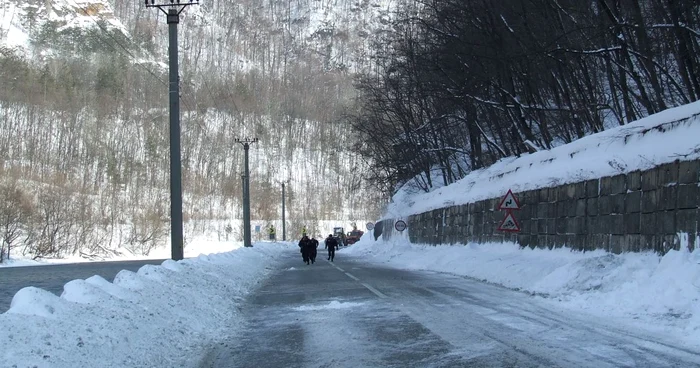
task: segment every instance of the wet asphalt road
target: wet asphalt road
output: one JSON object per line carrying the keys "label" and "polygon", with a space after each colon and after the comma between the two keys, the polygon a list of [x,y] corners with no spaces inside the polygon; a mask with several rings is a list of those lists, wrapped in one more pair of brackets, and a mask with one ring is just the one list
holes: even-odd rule
{"label": "wet asphalt road", "polygon": [[24,287],[32,286],[44,289],[60,296],[63,291],[63,286],[68,282],[75,279],[85,279],[95,275],[99,275],[111,282],[118,272],[124,269],[136,272],[142,266],[148,264],[160,265],[164,260],[141,260],[137,261],[101,262],[95,262],[38,266],[14,267],[0,267],[0,313],[3,313],[9,309],[12,299],[16,292]]}
{"label": "wet asphalt road", "polygon": [[319,253],[319,261],[313,265],[304,265],[295,252],[291,252],[278,271],[246,299],[242,311],[246,326],[237,334],[211,348],[202,360],[200,368],[228,367],[519,367],[700,367],[700,353],[675,342],[662,340],[645,330],[640,330],[619,323],[556,308],[550,303],[519,292],[448,274],[399,270],[360,262],[340,251],[332,265]]}

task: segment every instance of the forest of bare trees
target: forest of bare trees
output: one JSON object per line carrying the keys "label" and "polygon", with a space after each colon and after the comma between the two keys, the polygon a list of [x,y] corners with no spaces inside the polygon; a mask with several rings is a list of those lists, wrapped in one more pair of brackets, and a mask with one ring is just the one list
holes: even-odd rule
{"label": "forest of bare trees", "polygon": [[351,125],[362,134],[356,148],[374,162],[372,178],[376,184],[389,188],[405,183],[412,183],[422,190],[454,182],[471,170],[484,167],[504,157],[551,148],[616,125],[622,125],[665,109],[700,100],[700,4],[693,0],[524,0],[502,1],[480,0],[417,0],[394,18],[393,29],[378,38],[373,50],[375,67],[358,82],[362,97],[348,118]]}
{"label": "forest of bare trees", "polygon": [[[366,14],[348,1],[323,2],[285,1],[246,2],[208,1],[183,13],[180,37],[182,143],[185,238],[211,231],[240,233],[235,221],[241,217],[241,180],[243,151],[234,138],[257,137],[261,141],[251,147],[251,204],[253,221],[264,223],[281,218],[281,183],[287,183],[287,217],[289,229],[316,220],[350,221],[375,217],[383,195],[361,181],[368,165],[351,148],[355,138],[340,116],[355,96],[353,74],[364,67],[365,40],[356,33]],[[120,246],[145,255],[155,246],[166,244],[169,231],[169,164],[167,70],[163,65],[167,54],[167,26],[161,13],[145,9],[141,2],[114,1],[114,15],[126,25],[130,38],[95,16],[93,27],[75,30],[54,22],[38,22],[42,8],[27,23],[38,24],[33,31],[31,54],[0,46],[0,204],[0,261],[18,250],[34,257],[58,257],[70,254],[100,257],[114,253]],[[313,19],[323,9],[346,9],[348,13],[330,23]]]}

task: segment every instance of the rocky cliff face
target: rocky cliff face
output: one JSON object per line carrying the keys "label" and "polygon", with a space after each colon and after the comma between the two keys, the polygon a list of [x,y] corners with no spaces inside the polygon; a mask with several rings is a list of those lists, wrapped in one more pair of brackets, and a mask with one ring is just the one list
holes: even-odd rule
{"label": "rocky cliff face", "polygon": [[[206,0],[182,13],[181,35],[183,51],[197,50],[197,60],[202,66],[219,64],[217,69],[221,71],[221,61],[234,66],[236,73],[242,69],[260,69],[279,76],[289,70],[281,65],[317,59],[325,69],[360,70],[365,67],[370,55],[369,43],[373,34],[387,29],[393,9],[399,4],[394,0],[353,0],[241,1]],[[161,12],[147,8],[139,1],[93,0],[1,0],[0,5],[0,46],[33,59],[58,55],[73,56],[117,47],[135,53],[140,58],[164,61],[167,57],[167,29]]]}
{"label": "rocky cliff face", "polygon": [[135,50],[126,27],[115,15],[112,5],[108,1],[92,0],[4,0],[0,5],[0,46],[33,59],[36,58],[43,59],[70,53],[74,55],[97,51],[107,46],[103,39],[113,38],[123,42],[124,46]]}

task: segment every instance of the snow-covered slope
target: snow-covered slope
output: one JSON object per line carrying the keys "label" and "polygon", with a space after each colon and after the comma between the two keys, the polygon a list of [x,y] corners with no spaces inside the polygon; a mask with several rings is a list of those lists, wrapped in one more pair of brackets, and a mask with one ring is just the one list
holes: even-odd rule
{"label": "snow-covered slope", "polygon": [[[130,36],[124,24],[115,17],[112,7],[107,1],[97,0],[48,0],[44,1],[28,0],[0,0],[0,45],[26,55],[34,55],[47,56],[55,53],[64,47],[81,50],[86,46],[92,49],[105,43],[103,38],[112,39],[117,38],[128,41]],[[124,46],[129,46],[129,42],[124,42]]]}
{"label": "snow-covered slope", "polygon": [[409,216],[439,208],[468,203],[502,196],[510,189],[517,192],[571,183],[647,169],[677,160],[690,160],[700,158],[700,144],[697,138],[700,134],[700,101],[664,111],[621,127],[613,128],[552,149],[516,157],[505,158],[485,169],[474,171],[454,184],[437,189],[429,193],[417,194],[406,185],[395,196],[387,211],[387,217]]}

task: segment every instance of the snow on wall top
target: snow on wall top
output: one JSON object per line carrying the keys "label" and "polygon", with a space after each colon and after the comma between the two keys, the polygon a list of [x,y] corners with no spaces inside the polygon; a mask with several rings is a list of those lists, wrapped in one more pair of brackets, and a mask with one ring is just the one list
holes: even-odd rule
{"label": "snow on wall top", "polygon": [[677,160],[691,160],[700,158],[700,101],[664,111],[626,125],[610,129],[549,150],[501,159],[490,167],[474,171],[462,179],[448,186],[436,189],[428,193],[416,193],[405,186],[399,190],[386,210],[385,217],[399,218],[449,206],[464,204],[505,195],[508,189],[518,192],[572,183],[646,169]]}

